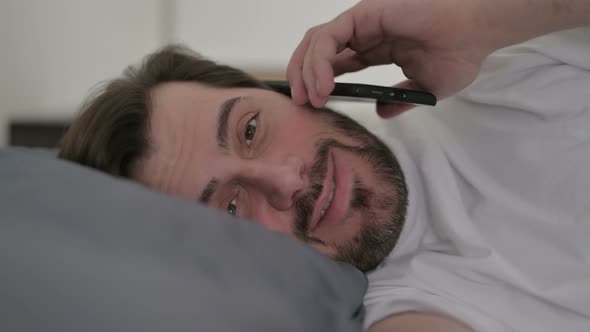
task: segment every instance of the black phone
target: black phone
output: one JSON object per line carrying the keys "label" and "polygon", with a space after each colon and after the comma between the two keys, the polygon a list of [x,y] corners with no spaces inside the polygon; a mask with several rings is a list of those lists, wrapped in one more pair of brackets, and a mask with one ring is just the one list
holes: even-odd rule
{"label": "black phone", "polygon": [[[376,101],[386,103],[406,103],[435,106],[437,102],[436,96],[428,92],[404,89],[381,86],[353,83],[335,83],[335,87],[330,96],[331,99],[342,99],[352,101]],[[290,97],[291,93],[288,81],[276,80],[263,81],[264,83],[274,90]]]}

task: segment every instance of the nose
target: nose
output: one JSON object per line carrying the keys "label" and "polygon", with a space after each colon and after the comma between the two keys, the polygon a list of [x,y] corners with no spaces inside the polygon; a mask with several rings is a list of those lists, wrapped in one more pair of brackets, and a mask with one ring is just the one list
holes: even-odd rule
{"label": "nose", "polygon": [[273,162],[258,160],[249,162],[248,166],[243,169],[242,177],[257,190],[259,190],[273,207],[280,210],[286,210],[292,207],[297,198],[303,193],[306,185],[306,177],[305,164],[301,159],[294,156],[288,156],[277,162]]}

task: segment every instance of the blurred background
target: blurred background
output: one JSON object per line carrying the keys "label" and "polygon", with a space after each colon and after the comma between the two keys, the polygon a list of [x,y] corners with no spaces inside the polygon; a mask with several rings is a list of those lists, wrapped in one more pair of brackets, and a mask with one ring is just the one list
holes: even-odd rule
{"label": "blurred background", "polygon": [[[290,56],[308,28],[331,19],[357,2],[353,0],[302,0],[292,1],[270,0],[57,0],[0,0],[0,147],[10,145],[35,146],[54,146],[75,114],[80,104],[96,84],[119,75],[126,66],[138,62],[143,56],[168,43],[183,43],[214,60],[238,67],[262,78],[282,78]],[[389,65],[339,77],[337,81],[390,85],[402,80],[403,76],[398,68]],[[375,117],[373,104],[340,103],[330,105],[337,109],[354,111],[361,118]]]}

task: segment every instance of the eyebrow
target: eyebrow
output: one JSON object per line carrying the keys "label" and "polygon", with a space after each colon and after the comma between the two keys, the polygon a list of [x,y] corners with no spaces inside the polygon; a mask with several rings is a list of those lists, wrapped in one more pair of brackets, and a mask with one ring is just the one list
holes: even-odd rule
{"label": "eyebrow", "polygon": [[[240,101],[241,97],[235,97],[227,100],[223,102],[219,108],[218,114],[217,129],[217,133],[216,137],[218,146],[223,149],[228,149],[227,139],[229,130],[229,119],[235,105]],[[212,178],[208,183],[205,188],[202,192],[200,196],[199,201],[204,204],[208,204],[214,194],[217,190],[219,186],[219,180],[216,178]]]}
{"label": "eyebrow", "polygon": [[203,191],[200,196],[199,201],[204,204],[207,205],[215,192],[218,189],[219,185],[219,180],[216,178],[212,178],[208,183],[204,190]]}
{"label": "eyebrow", "polygon": [[227,140],[229,128],[229,119],[234,107],[241,99],[241,97],[234,97],[223,102],[219,109],[218,121],[217,128],[217,143],[219,147],[227,150],[228,148]]}

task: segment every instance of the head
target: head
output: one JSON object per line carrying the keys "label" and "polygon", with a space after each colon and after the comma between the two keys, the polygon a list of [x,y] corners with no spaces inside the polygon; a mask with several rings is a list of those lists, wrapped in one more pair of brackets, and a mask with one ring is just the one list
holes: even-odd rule
{"label": "head", "polygon": [[261,82],[240,70],[211,62],[183,47],[169,46],[147,57],[141,65],[128,68],[121,77],[110,82],[90,97],[63,139],[59,156],[118,176],[133,179],[155,190],[201,203],[234,216],[260,224],[270,230],[288,234],[307,243],[335,259],[350,263],[365,271],[375,268],[394,247],[404,222],[407,203],[407,191],[402,171],[390,150],[371,133],[351,119],[334,111],[294,105],[289,98],[270,90]]}

